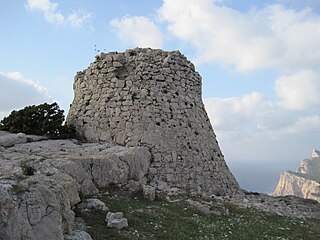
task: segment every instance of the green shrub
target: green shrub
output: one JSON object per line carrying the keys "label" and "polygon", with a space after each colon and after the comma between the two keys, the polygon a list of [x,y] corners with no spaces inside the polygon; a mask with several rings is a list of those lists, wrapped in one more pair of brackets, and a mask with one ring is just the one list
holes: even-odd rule
{"label": "green shrub", "polygon": [[36,171],[35,168],[34,168],[28,164],[27,163],[26,161],[22,161],[20,164],[21,170],[22,168],[22,173],[27,176],[30,176],[34,175],[35,171]]}
{"label": "green shrub", "polygon": [[56,102],[51,104],[45,103],[44,104],[28,106],[21,110],[16,111],[12,111],[9,116],[0,121],[0,130],[8,131],[13,133],[17,133],[22,132],[26,134],[43,135],[47,136],[51,138],[74,138],[76,134],[75,127],[73,126],[62,125],[65,119],[63,109],[62,111]]}

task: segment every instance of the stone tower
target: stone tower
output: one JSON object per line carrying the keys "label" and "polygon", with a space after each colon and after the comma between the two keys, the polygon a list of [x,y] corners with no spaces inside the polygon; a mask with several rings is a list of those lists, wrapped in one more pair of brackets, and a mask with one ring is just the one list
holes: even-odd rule
{"label": "stone tower", "polygon": [[201,83],[201,77],[195,70],[194,65],[189,61],[178,51],[168,52],[160,50],[135,48],[122,53],[113,52],[97,56],[95,61],[85,70],[76,74],[74,82],[74,99],[67,118],[67,124],[74,124],[81,135],[86,141],[97,142],[109,142],[124,146],[147,146],[151,151],[153,158],[149,172],[149,181],[156,183],[162,181],[166,182],[169,186],[182,188],[196,192],[212,193],[222,195],[232,195],[238,192],[240,188],[237,182],[227,166],[206,113],[202,100]]}

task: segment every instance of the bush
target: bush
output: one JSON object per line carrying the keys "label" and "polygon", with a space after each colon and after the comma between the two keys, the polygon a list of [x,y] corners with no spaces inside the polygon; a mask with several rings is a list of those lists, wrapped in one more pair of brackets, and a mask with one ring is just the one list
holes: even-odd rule
{"label": "bush", "polygon": [[20,164],[21,170],[22,168],[22,173],[27,176],[31,176],[34,175],[35,171],[36,171],[35,168],[31,167],[33,166],[28,165],[26,161],[22,161]]}
{"label": "bush", "polygon": [[75,126],[62,125],[65,119],[63,109],[62,111],[56,102],[51,104],[45,103],[44,104],[28,106],[21,110],[17,111],[12,111],[10,115],[1,120],[0,125],[0,130],[8,131],[13,133],[17,133],[22,132],[26,134],[40,135],[44,135],[53,138],[74,138],[76,134]]}

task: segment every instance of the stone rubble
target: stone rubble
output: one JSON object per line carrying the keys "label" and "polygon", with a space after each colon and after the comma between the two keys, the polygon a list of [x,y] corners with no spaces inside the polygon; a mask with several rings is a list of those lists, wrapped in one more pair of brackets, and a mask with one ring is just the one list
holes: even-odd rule
{"label": "stone rubble", "polygon": [[[230,214],[228,209],[224,206],[226,202],[227,203],[235,204],[237,206],[246,209],[256,209],[260,211],[281,216],[291,217],[295,218],[304,219],[320,219],[320,203],[314,200],[309,199],[305,199],[293,196],[280,196],[276,197],[261,193],[244,191],[244,196],[231,198],[218,196],[204,197],[196,200],[192,199],[187,199],[186,201],[189,205],[194,207],[201,213],[205,215],[211,214],[219,216],[227,216]],[[172,202],[181,201],[181,199],[174,200],[167,198],[168,202]]]}
{"label": "stone rubble", "polygon": [[[171,187],[176,187],[199,193],[207,192],[219,195],[234,195],[240,192],[239,185],[227,166],[206,112],[202,101],[201,84],[201,77],[195,70],[194,65],[189,61],[178,51],[168,52],[160,50],[135,48],[121,53],[113,52],[97,56],[95,61],[86,69],[75,76],[74,87],[74,99],[67,118],[67,123],[75,125],[82,138],[90,142],[106,142],[128,147],[139,146],[144,146],[148,148],[152,155],[151,165],[148,169],[148,182],[155,184],[160,181],[165,182]],[[146,163],[138,163],[134,162],[137,167],[145,170]],[[139,177],[130,173],[130,177]]]}
{"label": "stone rubble", "polygon": [[244,208],[254,208],[262,211],[271,213],[276,214],[282,216],[286,216],[303,219],[308,219],[312,218],[316,219],[320,219],[320,203],[314,200],[309,199],[305,199],[294,196],[278,196],[276,197],[261,193],[257,193],[245,192],[245,196],[241,198],[227,198],[223,197],[222,201],[226,202],[230,202],[235,204]]}

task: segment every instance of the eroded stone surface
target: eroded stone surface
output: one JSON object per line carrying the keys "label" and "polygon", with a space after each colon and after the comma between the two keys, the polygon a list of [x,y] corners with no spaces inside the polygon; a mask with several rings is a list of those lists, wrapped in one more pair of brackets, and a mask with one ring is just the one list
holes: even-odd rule
{"label": "eroded stone surface", "polygon": [[0,180],[0,191],[2,196],[0,200],[0,236],[4,239],[58,239],[63,239],[63,233],[68,233],[73,229],[74,214],[71,209],[69,194],[63,186],[57,181],[44,176],[33,176],[24,179],[10,180]]}
{"label": "eroded stone surface", "polygon": [[[171,187],[177,187],[200,193],[205,192],[223,195],[232,195],[239,192],[239,186],[227,166],[210,123],[202,101],[201,84],[201,77],[195,70],[193,64],[189,61],[178,51],[168,52],[160,50],[138,48],[121,53],[104,53],[96,57],[96,61],[90,64],[88,68],[76,75],[74,83],[74,99],[67,118],[68,124],[74,124],[84,139],[90,142],[101,142],[113,143],[124,146],[144,146],[149,148],[152,154],[151,169],[148,174],[149,180],[154,183],[165,182]],[[145,169],[145,163],[132,165],[130,158],[127,162],[131,167],[130,176],[135,179],[142,177],[134,173],[134,169]]]}
{"label": "eroded stone surface", "polygon": [[[151,155],[146,147],[121,147],[108,144],[91,143],[81,144],[74,140],[46,140],[42,138],[35,138],[23,135],[29,141],[11,141],[18,137],[14,134],[0,132],[4,144],[0,148],[0,239],[13,240],[18,239],[29,240],[51,239],[62,240],[64,236],[73,239],[78,236],[89,237],[85,232],[70,232],[73,230],[75,213],[70,209],[81,201],[80,195],[90,195],[98,193],[100,188],[106,188],[111,184],[116,184],[120,186],[125,186],[134,182],[137,186],[141,185],[140,180],[145,178],[146,171],[149,167]],[[27,176],[20,166],[23,161],[26,166],[34,168],[35,172],[33,176]],[[106,206],[98,200],[90,204],[107,211]],[[5,138],[11,144],[5,144]]]}

